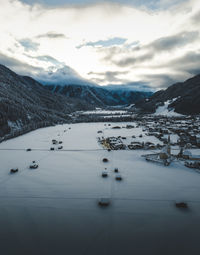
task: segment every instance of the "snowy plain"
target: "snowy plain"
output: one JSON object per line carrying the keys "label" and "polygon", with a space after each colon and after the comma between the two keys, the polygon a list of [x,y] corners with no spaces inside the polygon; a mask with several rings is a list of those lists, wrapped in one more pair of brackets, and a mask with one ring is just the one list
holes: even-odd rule
{"label": "snowy plain", "polygon": [[[118,135],[130,137],[134,135],[144,134],[141,128],[135,129],[110,129],[115,125],[121,126],[135,123],[112,123],[110,128],[103,123],[61,125],[40,129],[0,144],[0,245],[1,254],[48,254],[62,255],[66,254],[75,255],[84,254],[88,255],[109,254],[121,255],[144,254],[160,255],[171,254],[198,254],[200,230],[200,173],[187,168],[177,162],[172,163],[169,167],[147,162],[140,156],[147,151],[106,151],[97,143],[98,131],[102,130],[105,136]],[[108,208],[100,208],[97,201],[102,197],[109,197],[112,202]],[[173,203],[183,201],[188,203],[189,209],[184,211],[176,208]],[[56,151],[49,151],[52,146],[52,138],[63,142],[63,150],[58,150],[58,145],[54,145]],[[122,182],[116,182],[114,170],[117,166],[123,178]],[[34,159],[39,165],[39,169],[29,169],[29,165]],[[10,175],[9,170],[14,167],[18,167],[20,172]],[[109,174],[108,178],[102,178],[101,173],[106,167]],[[101,162],[104,157],[109,159],[108,163]],[[27,148],[31,148],[33,151],[27,152]],[[146,141],[149,137],[142,137]]]}
{"label": "snowy plain", "polygon": [[113,111],[109,110],[105,110],[99,109],[97,110],[92,111],[88,111],[80,112],[85,115],[91,114],[95,114],[99,115],[97,114],[113,115],[125,114],[128,112],[124,110],[115,110]]}

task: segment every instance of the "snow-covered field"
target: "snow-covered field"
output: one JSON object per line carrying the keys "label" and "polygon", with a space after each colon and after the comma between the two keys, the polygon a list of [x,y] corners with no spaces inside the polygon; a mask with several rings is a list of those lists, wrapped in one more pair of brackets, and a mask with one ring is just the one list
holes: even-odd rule
{"label": "snow-covered field", "polygon": [[112,110],[105,110],[99,109],[97,110],[92,111],[88,111],[80,112],[85,115],[86,115],[90,114],[88,115],[92,114],[111,115],[116,115],[114,114],[118,115],[125,114],[127,113],[127,111],[121,110],[116,110],[110,111]]}
{"label": "snow-covered field", "polygon": [[[78,255],[82,254],[89,255],[107,254],[123,255],[142,254],[163,255],[168,254],[172,255],[177,254],[198,254],[199,247],[200,225],[200,174],[175,162],[168,167],[147,162],[141,156],[145,151],[105,151],[97,142],[97,130],[103,130],[104,134],[109,136],[118,134],[130,136],[142,134],[142,129],[123,129],[118,130],[110,129],[102,123],[92,123],[90,124],[83,124],[63,125],[41,129],[0,144],[0,250],[2,255],[19,254]],[[97,203],[99,197],[110,197],[111,205],[106,208],[100,208]],[[63,150],[57,150],[53,151],[49,150],[52,145],[51,139],[63,141]],[[186,211],[178,209],[174,206],[174,201],[186,201],[190,208]],[[122,182],[117,182],[113,170],[117,166],[123,178]],[[39,165],[38,169],[29,169],[29,165],[34,159]],[[105,179],[100,176],[105,167],[109,170],[109,177]],[[9,170],[14,167],[18,167],[20,172],[10,175]],[[104,157],[109,159],[108,163],[101,162]],[[31,152],[26,152],[26,148],[32,148]],[[123,122],[111,125],[123,125]]]}

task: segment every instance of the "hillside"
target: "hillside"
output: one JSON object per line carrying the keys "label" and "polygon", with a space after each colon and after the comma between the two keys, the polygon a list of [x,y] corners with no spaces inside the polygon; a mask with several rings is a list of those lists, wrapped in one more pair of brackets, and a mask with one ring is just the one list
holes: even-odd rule
{"label": "hillside", "polygon": [[107,106],[126,105],[133,104],[139,100],[144,98],[148,98],[153,93],[149,92],[142,92],[134,91],[129,89],[129,90],[118,88],[120,89],[106,89],[106,87],[95,86],[79,85],[48,85],[50,86],[45,86],[50,90],[65,95],[71,98],[78,99],[82,99],[95,106],[99,106],[103,107]]}
{"label": "hillside", "polygon": [[172,110],[172,109],[176,112],[182,114],[199,114],[200,112],[200,75],[198,75],[194,77],[189,79],[184,82],[177,83],[172,85],[165,90],[162,90],[155,93],[147,100],[141,100],[136,103],[136,107],[140,109],[144,112],[148,112],[152,113],[155,112],[158,107],[164,105],[165,102],[169,101],[168,110]]}
{"label": "hillside", "polygon": [[69,120],[68,114],[73,111],[77,110],[90,109],[89,105],[79,99],[74,100],[59,94],[55,94],[46,89],[39,83],[33,79],[29,77],[23,77],[18,75],[2,65],[0,65],[0,138],[7,134],[12,134],[14,136],[21,132],[23,133],[30,130],[37,128],[41,126],[52,125],[61,122],[65,122]]}

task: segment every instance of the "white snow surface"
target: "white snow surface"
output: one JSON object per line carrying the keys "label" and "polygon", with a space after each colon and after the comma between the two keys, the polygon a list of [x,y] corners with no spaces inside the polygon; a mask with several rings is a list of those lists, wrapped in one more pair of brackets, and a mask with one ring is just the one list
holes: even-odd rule
{"label": "white snow surface", "polygon": [[[156,110],[157,111],[153,114],[155,115],[159,115],[172,117],[175,116],[173,117],[184,116],[180,114],[175,112],[174,109],[170,110],[168,108],[169,104],[170,106],[171,100],[169,100],[165,102],[163,106],[159,106]],[[173,101],[174,101],[177,99],[175,98]]]}
{"label": "white snow surface", "polygon": [[124,110],[108,110],[96,109],[98,110],[90,111],[86,111],[80,112],[85,115],[86,115],[90,114],[88,115],[95,114],[93,115],[97,114],[98,116],[98,114],[102,115],[100,114],[109,115],[114,115],[125,114],[128,112]]}
{"label": "white snow surface", "polygon": [[[125,135],[130,136],[142,133],[142,129],[124,129],[118,130],[110,129],[102,123],[83,124],[61,125],[41,129],[0,144],[0,219],[1,253],[6,255],[15,254],[67,254],[74,255],[84,254],[91,255],[151,254],[155,255],[159,254],[196,254],[199,243],[200,227],[200,176],[198,172],[188,168],[177,162],[172,163],[169,167],[147,162],[140,156],[148,151],[105,151],[97,142],[97,130],[103,130],[104,135]],[[63,141],[63,151],[58,151],[55,144],[56,151],[48,151],[52,145],[51,139]],[[186,201],[191,209],[185,211],[177,209],[174,205],[175,201]],[[97,201],[101,198],[110,198],[111,204],[106,208],[100,208]],[[122,182],[117,182],[113,171],[116,166],[123,178]],[[34,170],[29,169],[29,165],[34,160],[39,164],[39,168]],[[102,171],[106,168],[110,176],[105,179],[101,177]],[[11,175],[8,170],[18,166],[19,172]],[[112,126],[117,125],[123,126],[135,123],[112,123]],[[109,163],[103,163],[102,158],[109,158]],[[31,152],[26,152],[26,148],[32,148]]]}

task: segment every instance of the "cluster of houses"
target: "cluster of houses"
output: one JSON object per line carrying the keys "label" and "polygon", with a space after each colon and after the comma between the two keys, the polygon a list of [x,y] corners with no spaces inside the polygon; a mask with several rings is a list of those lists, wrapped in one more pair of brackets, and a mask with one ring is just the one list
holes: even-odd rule
{"label": "cluster of houses", "polygon": [[127,145],[128,149],[132,150],[141,149],[148,150],[152,150],[161,149],[163,146],[159,144],[155,144],[151,142],[131,142],[128,146]]}
{"label": "cluster of houses", "polygon": [[[156,154],[144,155],[147,160],[153,161],[162,162],[166,165],[169,165],[172,161],[176,159],[184,161],[184,164],[186,167],[200,169],[200,155],[193,155],[189,149],[196,149],[200,148],[200,117],[188,116],[183,118],[179,117],[170,118],[166,117],[159,117],[159,119],[154,116],[149,116],[149,117],[141,119],[138,126],[142,126],[145,131],[147,136],[151,136],[152,135],[159,139],[165,146],[161,152]],[[175,154],[171,153],[171,145],[172,146],[176,146],[178,148],[179,152]],[[177,141],[170,141],[170,135],[177,135]],[[167,146],[170,150],[166,154],[166,150]],[[165,150],[164,155],[163,150]]]}
{"label": "cluster of houses", "polygon": [[[200,155],[194,155],[191,153],[191,149],[196,149],[200,148],[200,117],[196,116],[177,117],[155,116],[151,115],[147,116],[140,116],[135,118],[132,124],[122,126],[120,125],[114,126],[110,128],[115,129],[119,129],[123,128],[130,129],[141,128],[143,132],[137,137],[134,135],[132,135],[133,140],[129,139],[129,145],[126,138],[122,136],[113,137],[99,137],[99,141],[104,148],[111,150],[155,150],[159,150],[159,152],[144,155],[147,161],[159,162],[165,165],[169,165],[173,160],[180,160],[184,162],[185,166],[192,168],[196,168],[200,169]],[[153,143],[154,139],[147,139],[148,136],[156,137],[159,141],[159,143]],[[145,140],[141,138],[145,136]]]}
{"label": "cluster of houses", "polygon": [[99,141],[103,146],[104,147],[108,149],[115,150],[121,150],[126,149],[125,143],[124,145],[120,136],[118,137],[111,137],[105,138],[103,136],[101,140],[100,138]]}
{"label": "cluster of houses", "polygon": [[198,117],[191,116],[183,117],[167,117],[163,116],[163,117],[159,116],[159,118],[156,116],[143,116],[145,117],[141,117],[138,121],[138,126],[141,126],[146,133],[147,136],[154,136],[158,138],[161,142],[166,143],[167,143],[167,140],[166,135],[176,134],[178,137],[177,142],[170,143],[173,145],[186,146],[189,148],[200,148],[200,118]]}
{"label": "cluster of houses", "polygon": [[[154,150],[163,148],[163,146],[159,144],[155,144],[151,142],[147,142],[131,141],[130,144],[126,144],[122,141],[126,140],[126,137],[119,136],[117,137],[111,136],[113,137],[106,137],[108,138],[103,137],[99,137],[98,139],[99,143],[101,143],[104,148],[114,150],[128,150],[126,149],[133,150],[143,149],[146,150]],[[135,135],[134,138],[136,138]]]}

